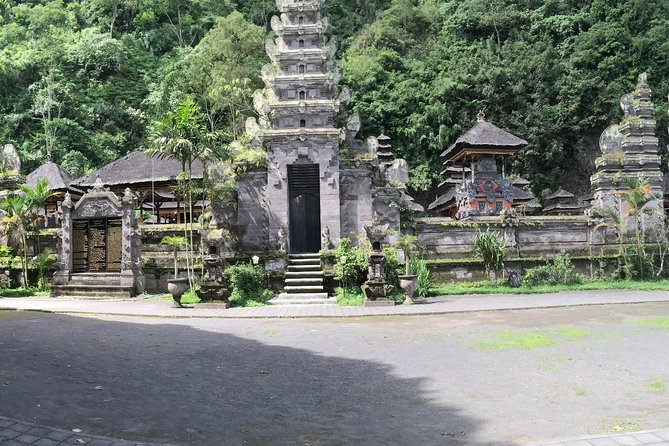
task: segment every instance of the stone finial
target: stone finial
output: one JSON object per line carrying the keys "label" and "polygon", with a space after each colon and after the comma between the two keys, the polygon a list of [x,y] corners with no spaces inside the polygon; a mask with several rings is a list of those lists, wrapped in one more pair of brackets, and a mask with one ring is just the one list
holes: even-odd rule
{"label": "stone finial", "polygon": [[64,199],[62,203],[62,207],[66,207],[68,208],[72,207],[73,203],[72,202],[71,196],[69,192],[66,192]]}
{"label": "stone finial", "polygon": [[105,190],[104,185],[101,179],[98,177],[95,182],[93,186],[93,191],[96,192],[104,192]]}
{"label": "stone finial", "polygon": [[480,110],[477,115],[477,122],[485,122],[485,114],[483,110]]}
{"label": "stone finial", "polygon": [[646,72],[643,72],[639,74],[637,82],[638,86],[642,86],[647,87],[648,85],[648,81],[647,83],[648,77],[648,76]]}

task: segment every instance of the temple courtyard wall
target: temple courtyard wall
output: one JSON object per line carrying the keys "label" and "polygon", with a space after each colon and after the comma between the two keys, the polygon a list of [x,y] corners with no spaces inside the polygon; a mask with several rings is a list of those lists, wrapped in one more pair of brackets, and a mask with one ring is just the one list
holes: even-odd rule
{"label": "temple courtyard wall", "polygon": [[[579,271],[589,277],[608,276],[613,272],[618,245],[616,236],[612,229],[599,226],[587,216],[540,216],[536,217],[522,217],[512,223],[504,222],[498,217],[482,217],[459,222],[448,218],[423,218],[415,220],[412,230],[426,248],[425,255],[436,282],[465,281],[486,279],[482,263],[473,253],[474,240],[478,232],[488,230],[498,232],[506,241],[506,269],[518,271],[542,264],[561,250],[569,253]],[[165,290],[167,280],[173,276],[173,248],[160,243],[164,236],[184,234],[180,225],[145,225],[141,228],[142,238],[142,265],[147,291]],[[262,264],[266,267],[268,284],[278,289],[282,286],[283,256],[277,252],[258,252]],[[57,230],[46,230],[41,233],[41,247],[55,250],[57,242]],[[333,270],[326,268],[326,283],[331,289],[338,284],[333,278]],[[183,251],[179,257],[179,267],[185,275],[185,258]],[[230,259],[233,263],[237,261],[249,261],[251,255]],[[199,245],[199,234],[194,232],[194,244]],[[195,264],[199,267],[199,252]]]}

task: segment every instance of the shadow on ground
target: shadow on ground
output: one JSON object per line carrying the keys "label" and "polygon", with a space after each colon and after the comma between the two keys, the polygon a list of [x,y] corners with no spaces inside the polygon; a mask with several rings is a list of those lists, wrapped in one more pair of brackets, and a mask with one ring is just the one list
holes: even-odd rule
{"label": "shadow on ground", "polygon": [[225,334],[202,331],[183,325],[161,324],[149,325],[64,316],[29,313],[0,312],[0,415],[69,429],[78,428],[88,433],[138,440],[183,444],[254,445],[446,445],[477,444],[470,439],[480,421],[462,413],[456,408],[433,404],[426,393],[423,379],[399,379],[387,365],[377,363],[317,355],[310,351],[269,345]]}

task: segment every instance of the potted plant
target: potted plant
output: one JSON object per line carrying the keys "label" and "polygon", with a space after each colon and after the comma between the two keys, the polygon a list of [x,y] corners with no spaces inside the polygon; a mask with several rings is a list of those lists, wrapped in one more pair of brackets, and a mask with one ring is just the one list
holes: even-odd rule
{"label": "potted plant", "polygon": [[181,298],[185,292],[189,287],[189,278],[178,278],[178,249],[182,246],[186,245],[187,239],[182,236],[165,236],[159,243],[173,247],[174,265],[174,276],[172,279],[168,279],[168,291],[172,296],[175,303],[174,308],[183,308],[181,302]]}
{"label": "potted plant", "polygon": [[418,276],[410,274],[410,261],[414,253],[420,249],[420,243],[418,237],[407,234],[402,234],[394,244],[398,248],[403,251],[405,266],[405,274],[398,276],[400,284],[400,288],[405,292],[406,298],[403,304],[410,304],[414,303],[413,296],[418,284]]}

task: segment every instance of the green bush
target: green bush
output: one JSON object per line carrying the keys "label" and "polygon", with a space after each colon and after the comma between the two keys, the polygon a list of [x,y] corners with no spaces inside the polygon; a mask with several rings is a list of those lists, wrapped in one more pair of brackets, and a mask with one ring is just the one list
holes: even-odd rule
{"label": "green bush", "polygon": [[476,256],[482,259],[486,273],[488,277],[493,270],[497,275],[504,267],[504,259],[505,243],[499,232],[490,232],[489,228],[484,232],[478,231],[474,241],[474,252]]}
{"label": "green bush", "polygon": [[550,259],[546,264],[526,270],[523,276],[523,280],[526,285],[531,287],[539,285],[548,284],[556,285],[557,284],[570,285],[584,283],[585,277],[575,271],[575,268],[568,254],[564,251],[560,251],[551,262]]}
{"label": "green bush", "polygon": [[[366,278],[367,264],[367,251],[359,246],[354,245],[350,239],[346,238],[342,238],[338,247],[334,252],[335,260],[335,278],[345,284],[345,286],[361,285]],[[342,262],[345,257],[346,262]]]}
{"label": "green bush", "polygon": [[240,264],[226,268],[225,273],[233,286],[233,290],[230,297],[230,301],[235,303],[240,306],[256,306],[259,304],[265,304],[273,295],[270,290],[265,289],[265,279],[264,274],[259,268],[244,264]]}
{"label": "green bush", "polygon": [[429,291],[433,284],[429,269],[425,260],[419,259],[411,260],[410,265],[411,274],[417,276],[417,286],[416,293],[419,297],[423,298],[427,297]]}

